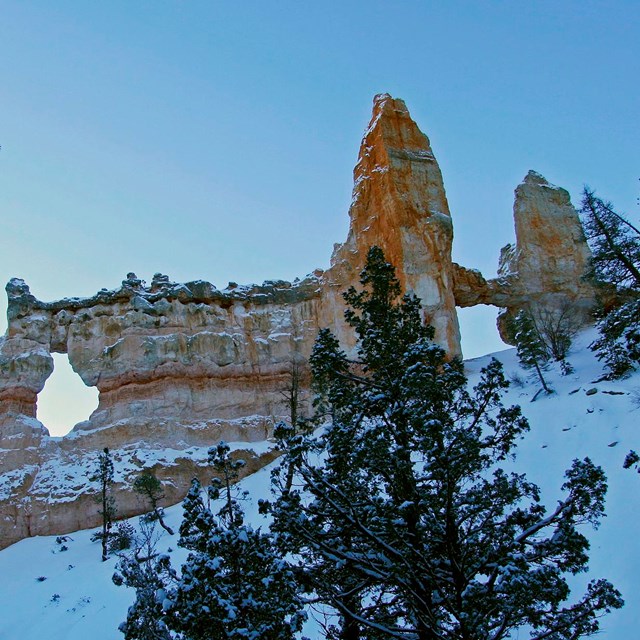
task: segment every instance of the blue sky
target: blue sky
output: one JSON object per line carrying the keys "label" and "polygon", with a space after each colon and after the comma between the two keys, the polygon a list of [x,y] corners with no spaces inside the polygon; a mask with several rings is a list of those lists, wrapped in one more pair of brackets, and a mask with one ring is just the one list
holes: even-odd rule
{"label": "blue sky", "polygon": [[[375,93],[386,92],[404,99],[418,125],[428,134],[442,169],[455,225],[454,260],[493,275],[500,247],[513,239],[513,190],[530,168],[570,191],[575,203],[585,182],[637,221],[639,209],[640,2],[409,2],[200,1],[154,0],[95,2],[0,0],[0,281],[22,276],[41,300],[94,293],[102,287],[115,288],[129,270],[148,280],[158,270],[177,280],[204,278],[218,284],[294,278],[328,265],[332,244],[346,238],[353,166]],[[474,355],[500,346],[493,327],[494,311],[481,309],[462,313],[464,352]],[[0,332],[6,327],[4,298],[0,307]]]}

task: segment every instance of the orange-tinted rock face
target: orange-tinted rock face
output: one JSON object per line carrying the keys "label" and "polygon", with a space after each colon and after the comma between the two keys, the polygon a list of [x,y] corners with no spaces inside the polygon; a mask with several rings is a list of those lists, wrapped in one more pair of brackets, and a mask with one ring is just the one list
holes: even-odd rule
{"label": "orange-tinted rock face", "polygon": [[412,120],[404,102],[384,94],[374,98],[373,115],[360,147],[359,159],[354,171],[354,186],[350,217],[350,227],[347,241],[334,250],[331,269],[326,273],[326,282],[333,289],[344,290],[344,285],[357,282],[369,248],[377,244],[383,249],[388,260],[396,266],[398,276],[405,290],[414,292],[422,301],[425,317],[435,328],[437,341],[453,355],[460,355],[460,339],[453,290],[451,253],[453,228],[441,173],[428,139]]}
{"label": "orange-tinted rock face", "polygon": [[[350,229],[345,243],[335,247],[330,268],[293,283],[267,281],[262,286],[232,287],[221,292],[208,282],[174,283],[158,273],[149,287],[130,273],[119,288],[84,299],[72,298],[49,303],[38,301],[23,281],[14,278],[7,286],[9,301],[7,336],[0,338],[0,548],[28,535],[63,533],[99,522],[87,474],[94,466],[97,453],[107,446],[116,460],[119,515],[129,516],[146,509],[130,485],[141,468],[152,467],[163,481],[169,502],[183,498],[194,475],[208,479],[206,449],[224,438],[249,461],[248,469],[253,471],[276,456],[270,437],[275,420],[289,418],[287,399],[295,375],[300,385],[300,413],[309,412],[309,372],[306,363],[319,328],[331,327],[347,350],[355,341],[344,322],[342,292],[358,282],[368,249],[377,244],[395,266],[403,288],[422,298],[425,319],[436,327],[435,339],[453,356],[461,354],[456,305],[492,304],[512,311],[524,305],[554,308],[568,296],[587,308],[593,295],[581,278],[589,256],[577,217],[565,191],[551,186],[540,176],[531,173],[516,191],[516,247],[506,250],[501,277],[491,280],[451,262],[453,228],[441,173],[429,142],[411,118],[404,103],[385,94],[375,97],[372,118],[361,145],[350,212]],[[52,369],[51,352],[68,353],[72,367],[86,383],[99,389],[99,406],[90,418],[63,438],[52,439],[36,418],[36,399]]]}

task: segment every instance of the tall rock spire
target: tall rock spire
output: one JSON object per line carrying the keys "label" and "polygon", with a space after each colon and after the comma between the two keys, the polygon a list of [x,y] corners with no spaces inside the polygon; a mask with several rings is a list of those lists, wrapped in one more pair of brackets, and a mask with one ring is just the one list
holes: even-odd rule
{"label": "tall rock spire", "polygon": [[341,290],[351,284],[356,284],[370,246],[377,245],[383,249],[388,260],[393,263],[404,290],[413,292],[421,299],[426,319],[436,328],[435,340],[454,356],[460,353],[460,338],[453,292],[451,251],[453,228],[441,173],[428,139],[412,119],[404,102],[387,94],[375,96],[372,117],[361,144],[358,162],[354,170],[353,198],[350,210],[350,228],[346,242],[335,248],[327,279],[331,287]]}
{"label": "tall rock spire", "polygon": [[583,279],[589,267],[591,254],[578,213],[571,203],[569,194],[566,190],[551,184],[539,173],[530,171],[515,191],[514,216],[516,239],[515,270],[531,295],[554,292],[589,298],[593,296],[592,286]]}

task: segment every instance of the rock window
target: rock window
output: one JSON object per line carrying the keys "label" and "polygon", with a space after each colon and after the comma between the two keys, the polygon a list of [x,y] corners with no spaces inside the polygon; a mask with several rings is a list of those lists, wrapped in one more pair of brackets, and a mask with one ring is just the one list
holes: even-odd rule
{"label": "rock window", "polygon": [[79,422],[87,420],[98,404],[98,388],[86,386],[78,374],[74,372],[69,362],[67,354],[59,354],[53,353],[54,369],[51,375],[47,380],[43,389],[38,396],[37,405],[37,418],[49,431],[52,436],[61,436],[66,434]]}

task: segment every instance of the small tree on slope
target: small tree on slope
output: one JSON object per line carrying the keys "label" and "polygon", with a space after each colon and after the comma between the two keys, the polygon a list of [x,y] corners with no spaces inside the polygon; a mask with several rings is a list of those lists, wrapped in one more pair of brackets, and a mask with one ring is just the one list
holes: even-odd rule
{"label": "small tree on slope", "polygon": [[518,358],[522,366],[526,369],[533,369],[536,373],[546,394],[552,393],[552,389],[547,384],[542,372],[547,369],[550,356],[544,340],[540,334],[532,317],[529,311],[525,310],[520,310],[516,316],[511,322],[511,331],[513,335],[516,346]]}
{"label": "small tree on slope", "polygon": [[98,482],[100,488],[99,493],[96,498],[100,505],[99,513],[102,517],[102,530],[99,534],[95,535],[95,539],[101,540],[102,552],[102,561],[108,560],[109,544],[109,538],[114,520],[116,516],[116,507],[115,500],[111,493],[114,477],[114,467],[112,458],[108,448],[104,448],[102,452],[98,455],[97,465],[94,473],[91,478],[92,481]]}
{"label": "small tree on slope", "polygon": [[164,511],[158,504],[165,496],[162,484],[150,470],[145,470],[134,480],[133,489],[147,499],[151,508],[150,512],[146,515],[147,519],[157,521],[164,530],[170,535],[174,535],[174,531],[164,522]]}
{"label": "small tree on slope", "polygon": [[421,323],[419,300],[408,295],[398,301],[400,289],[393,270],[377,247],[371,248],[361,280],[363,291],[349,290],[344,297],[350,308],[345,317],[358,337],[357,360],[349,360],[329,331],[321,331],[310,360],[316,383],[324,393],[317,407],[321,415],[332,414],[333,422],[319,437],[306,437],[306,447],[297,442],[293,450],[298,486],[281,494],[272,507],[276,528],[285,535],[307,581],[306,588],[341,616],[333,637],[346,639],[391,637],[421,640],[499,640],[528,625],[535,639],[573,640],[597,632],[599,616],[623,604],[619,594],[607,580],[591,581],[585,594],[567,605],[569,590],[565,576],[586,570],[588,541],[577,529],[582,524],[596,525],[601,517],[606,486],[603,472],[588,459],[573,462],[562,487],[564,496],[550,512],[539,501],[539,489],[522,475],[505,472],[499,464],[513,455],[516,440],[529,428],[518,407],[504,408],[499,397],[508,384],[496,359],[485,368],[476,387],[468,392],[461,362],[446,360],[444,351],[432,342],[433,331]]}

